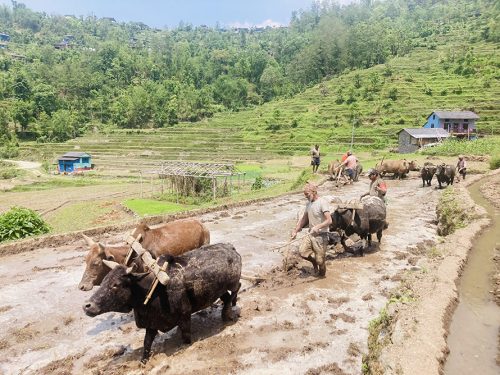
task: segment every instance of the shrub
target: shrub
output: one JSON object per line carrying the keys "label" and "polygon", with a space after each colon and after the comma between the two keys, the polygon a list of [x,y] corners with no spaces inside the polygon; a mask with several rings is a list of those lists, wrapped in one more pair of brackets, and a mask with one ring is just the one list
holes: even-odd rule
{"label": "shrub", "polygon": [[397,88],[392,88],[389,90],[388,97],[388,98],[394,101],[396,101],[397,100],[398,92]]}
{"label": "shrub", "polygon": [[261,176],[257,176],[254,182],[251,187],[252,190],[259,190],[263,188],[264,184],[263,185],[263,180]]}
{"label": "shrub", "polygon": [[0,216],[0,242],[24,238],[49,232],[50,228],[46,222],[42,219],[38,213],[30,209],[21,207],[12,207],[11,209]]}
{"label": "shrub", "polygon": [[0,179],[10,179],[16,177],[20,174],[20,171],[18,169],[14,168],[7,168],[5,169],[0,169]]}
{"label": "shrub", "polygon": [[492,169],[492,170],[500,168],[500,155],[495,155],[491,157],[490,162],[490,169]]}

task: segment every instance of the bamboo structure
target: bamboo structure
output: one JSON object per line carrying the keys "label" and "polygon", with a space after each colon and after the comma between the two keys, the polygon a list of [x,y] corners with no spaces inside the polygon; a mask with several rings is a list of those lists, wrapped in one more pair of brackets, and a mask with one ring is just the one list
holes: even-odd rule
{"label": "bamboo structure", "polygon": [[[147,173],[152,175],[156,174],[162,182],[162,192],[163,190],[163,180],[169,180],[171,192],[177,195],[181,194],[185,196],[189,196],[198,195],[208,188],[212,189],[212,196],[214,200],[217,197],[218,189],[220,190],[219,195],[226,196],[231,194],[233,185],[232,180],[233,176],[237,176],[239,181],[240,176],[246,173],[237,171],[233,163],[214,163],[202,162],[180,161],[163,161],[153,170],[146,171],[140,173]],[[217,179],[221,179],[220,183],[219,185]]]}

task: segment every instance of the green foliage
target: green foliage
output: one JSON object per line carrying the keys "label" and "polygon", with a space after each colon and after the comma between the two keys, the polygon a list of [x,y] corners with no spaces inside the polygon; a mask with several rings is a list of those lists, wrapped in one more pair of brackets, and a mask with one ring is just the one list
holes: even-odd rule
{"label": "green foliage", "polygon": [[21,173],[19,169],[11,167],[5,168],[1,168],[0,166],[0,179],[9,179],[14,178],[20,175]]}
{"label": "green foliage", "polygon": [[[192,122],[209,118],[223,111],[235,111],[281,98],[288,98],[322,81],[316,92],[327,99],[333,86],[323,82],[344,72],[355,71],[351,79],[354,90],[365,89],[362,93],[350,91],[336,94],[335,101],[338,105],[360,102],[362,98],[376,103],[385,79],[398,82],[395,72],[401,71],[392,58],[400,59],[420,45],[440,52],[447,39],[457,35],[466,40],[486,40],[495,43],[498,39],[498,7],[490,1],[469,4],[464,0],[452,0],[439,3],[421,1],[396,4],[381,2],[355,2],[346,7],[334,6],[331,1],[321,2],[294,14],[289,27],[259,31],[241,30],[237,33],[219,28],[195,27],[183,24],[171,30],[158,30],[137,22],[113,23],[93,17],[70,18],[35,12],[18,2],[13,2],[11,7],[2,6],[0,16],[1,31],[11,34],[12,55],[23,55],[26,59],[14,60],[9,53],[0,56],[0,108],[5,108],[10,118],[25,137],[36,136],[42,142],[64,141],[82,134],[89,124],[101,124],[124,128],[162,128],[186,121]],[[458,77],[474,77],[487,71],[477,53],[471,48],[465,48],[455,55],[450,51],[441,65]],[[72,48],[57,50],[52,47],[68,34],[75,36],[70,42]],[[376,66],[368,78],[360,69]],[[69,121],[63,126],[60,118],[69,114]],[[427,67],[420,63],[414,71],[425,71]]]}
{"label": "green foliage", "polygon": [[492,170],[500,168],[500,155],[497,154],[497,155],[492,156],[489,163],[490,169]]}
{"label": "green foliage", "polygon": [[0,215],[0,242],[25,238],[31,236],[47,233],[49,232],[50,228],[36,212],[30,209],[19,207],[12,207],[10,210]]}
{"label": "green foliage", "polygon": [[398,89],[393,87],[393,88],[390,89],[388,93],[388,98],[394,101],[398,100],[397,99],[398,93]]}
{"label": "green foliage", "polygon": [[461,201],[454,188],[450,185],[442,194],[439,200],[436,208],[438,224],[438,234],[442,236],[446,236],[453,233],[458,229],[463,228],[468,225],[472,219],[469,209],[465,208],[461,203]]}
{"label": "green foliage", "polygon": [[469,141],[467,140],[459,140],[451,139],[444,141],[439,145],[434,147],[422,150],[422,153],[428,155],[439,155],[456,156],[461,154],[470,155],[492,155],[500,149],[500,137],[492,136],[494,137],[486,137],[479,139]]}
{"label": "green foliage", "polygon": [[259,190],[263,188],[264,186],[263,182],[263,178],[261,176],[257,176],[251,187],[252,190]]}
{"label": "green foliage", "polygon": [[195,207],[191,205],[180,204],[150,199],[129,199],[122,202],[125,206],[136,213],[141,216],[166,214],[186,211]]}
{"label": "green foliage", "polygon": [[293,183],[290,188],[290,190],[294,190],[303,187],[306,183],[307,182],[312,179],[313,175],[311,171],[308,169],[304,169],[301,173]]}

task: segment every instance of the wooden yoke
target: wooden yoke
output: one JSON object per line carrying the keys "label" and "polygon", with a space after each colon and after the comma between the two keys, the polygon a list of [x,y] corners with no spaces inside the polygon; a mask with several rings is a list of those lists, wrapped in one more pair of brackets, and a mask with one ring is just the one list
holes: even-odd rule
{"label": "wooden yoke", "polygon": [[148,293],[144,302],[144,305],[146,305],[150,299],[159,282],[163,285],[166,285],[169,279],[169,275],[165,272],[168,266],[168,262],[165,261],[162,266],[159,265],[156,259],[153,258],[151,254],[148,250],[143,248],[139,241],[141,237],[140,233],[137,238],[130,236],[128,237],[126,242],[130,245],[130,249],[128,253],[125,262],[126,266],[133,252],[137,253],[138,256],[140,256],[145,265],[155,276],[155,278]]}
{"label": "wooden yoke", "polygon": [[334,211],[341,209],[352,209],[352,217],[350,225],[352,226],[354,222],[356,211],[357,210],[361,210],[364,208],[364,204],[356,201],[351,201],[346,203],[344,202],[332,202],[333,204]]}
{"label": "wooden yoke", "polygon": [[135,242],[136,243],[140,243],[137,241],[140,241],[142,235],[140,233],[137,238],[135,238],[131,236],[128,237],[126,241],[130,246],[130,249],[125,259],[124,265],[127,266],[132,254],[134,250],[133,246]]}

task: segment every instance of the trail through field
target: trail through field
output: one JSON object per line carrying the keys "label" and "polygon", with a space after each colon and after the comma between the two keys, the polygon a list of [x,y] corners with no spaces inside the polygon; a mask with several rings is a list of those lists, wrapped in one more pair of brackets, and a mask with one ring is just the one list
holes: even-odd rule
{"label": "trail through field", "polygon": [[[322,373],[345,374],[360,374],[362,354],[367,352],[368,324],[388,301],[389,293],[404,272],[418,272],[424,268],[421,247],[436,240],[435,207],[439,194],[434,188],[422,188],[419,180],[390,181],[387,206],[389,227],[385,232],[380,247],[375,239],[373,248],[362,258],[339,253],[333,248],[329,250],[326,277],[321,279],[313,275],[311,263],[300,260],[295,268],[285,274],[281,269],[287,240],[306,199],[300,193],[238,208],[206,214],[201,217],[211,231],[211,242],[232,242],[243,258],[243,273],[265,276],[267,280],[259,285],[244,282],[235,311],[241,316],[234,324],[225,325],[220,318],[221,308],[219,304],[193,315],[193,344],[184,346],[176,329],[158,336],[153,345],[154,355],[144,367],[139,364],[145,331],[136,329],[132,314],[109,313],[93,318],[86,317],[81,306],[93,293],[78,290],[77,285],[83,273],[86,247],[82,239],[76,238],[73,243],[57,247],[49,247],[2,258],[0,264],[0,323],[3,328],[0,339],[0,372],[7,374],[92,374],[96,373],[159,374],[317,374]],[[367,178],[355,184],[337,188],[329,181],[320,188],[320,195],[337,195],[346,201],[355,198],[368,189]],[[127,233],[99,238],[108,243],[120,241]],[[299,246],[295,242],[292,252]]]}

